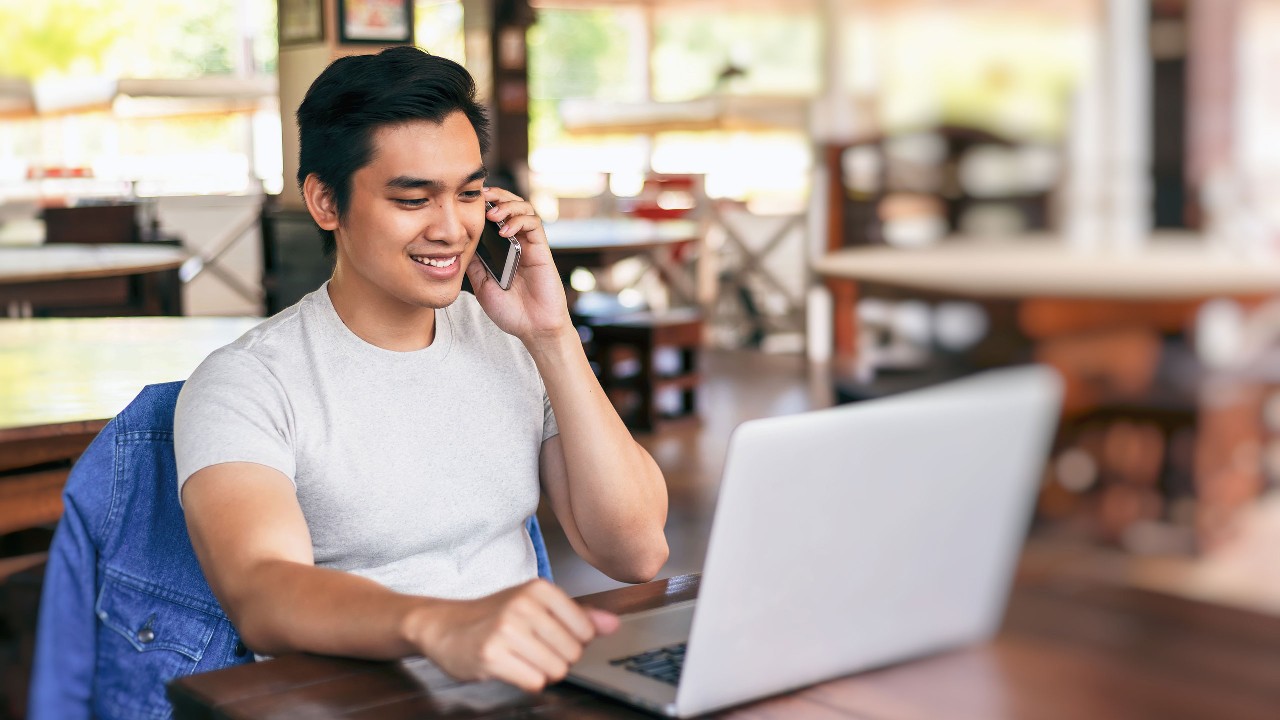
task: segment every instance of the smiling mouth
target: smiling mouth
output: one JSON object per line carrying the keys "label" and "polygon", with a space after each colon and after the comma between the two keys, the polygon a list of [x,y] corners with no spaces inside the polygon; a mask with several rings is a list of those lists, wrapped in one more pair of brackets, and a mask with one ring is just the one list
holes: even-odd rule
{"label": "smiling mouth", "polygon": [[412,260],[418,263],[432,267],[441,268],[449,267],[455,264],[458,260],[458,256],[453,256],[446,258],[431,258],[423,256],[411,256]]}

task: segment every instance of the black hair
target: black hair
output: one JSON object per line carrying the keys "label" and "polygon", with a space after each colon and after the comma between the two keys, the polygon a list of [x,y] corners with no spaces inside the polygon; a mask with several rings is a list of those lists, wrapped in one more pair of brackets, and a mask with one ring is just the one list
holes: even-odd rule
{"label": "black hair", "polygon": [[[490,121],[483,107],[476,101],[474,80],[462,65],[411,46],[396,46],[374,55],[353,55],[334,60],[312,83],[296,113],[300,144],[297,180],[300,190],[307,176],[313,172],[332,194],[340,219],[349,207],[352,174],[372,161],[374,131],[384,126],[415,120],[427,120],[438,124],[454,112],[463,112],[476,132],[482,154],[488,153]],[[333,232],[321,229],[326,255],[332,255],[337,247]]]}

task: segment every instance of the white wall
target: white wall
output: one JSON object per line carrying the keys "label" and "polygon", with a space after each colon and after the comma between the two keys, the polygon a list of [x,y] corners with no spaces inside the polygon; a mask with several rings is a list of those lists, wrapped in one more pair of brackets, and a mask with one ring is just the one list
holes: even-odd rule
{"label": "white wall", "polygon": [[[247,227],[248,231],[218,260],[219,267],[231,274],[244,285],[261,294],[262,246],[258,218],[263,197],[259,195],[241,196],[209,196],[163,197],[157,200],[157,214],[164,233],[181,236],[186,249],[201,256],[211,254],[239,227]],[[262,315],[262,303],[247,299],[238,294],[207,268],[184,286],[184,310],[187,315]]]}

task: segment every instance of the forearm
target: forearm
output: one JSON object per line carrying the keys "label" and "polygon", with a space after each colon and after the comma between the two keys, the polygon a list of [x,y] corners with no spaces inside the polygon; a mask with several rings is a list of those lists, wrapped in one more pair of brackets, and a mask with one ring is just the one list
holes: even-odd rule
{"label": "forearm", "polygon": [[627,430],[592,372],[576,333],[571,329],[528,345],[547,389],[560,431],[567,481],[562,506],[568,510],[583,546],[579,550],[595,565],[611,575],[648,579],[665,560],[667,551],[663,532],[667,511],[666,483],[658,466]]}
{"label": "forearm", "polygon": [[455,678],[463,680],[501,679],[532,693],[564,678],[570,664],[582,655],[582,646],[599,633],[617,630],[617,616],[580,607],[556,586],[536,579],[475,600],[447,600],[401,595],[359,576],[278,559],[253,566],[232,593],[229,611],[248,645],[259,653],[274,654],[299,651],[374,659],[392,659],[422,653]]}
{"label": "forearm", "polygon": [[416,613],[429,612],[444,601],[396,593],[371,580],[348,573],[284,560],[272,560],[256,564],[242,576],[233,588],[225,588],[220,598],[246,644],[256,653],[270,655],[292,652],[306,652],[373,659],[394,659],[422,652],[410,642],[410,620]]}

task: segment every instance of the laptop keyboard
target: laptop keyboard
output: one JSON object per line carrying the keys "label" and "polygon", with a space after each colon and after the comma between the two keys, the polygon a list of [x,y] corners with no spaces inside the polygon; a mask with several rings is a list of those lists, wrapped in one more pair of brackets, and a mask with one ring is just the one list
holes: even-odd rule
{"label": "laptop keyboard", "polygon": [[610,661],[610,665],[621,666],[625,669],[668,684],[677,685],[683,665],[686,646],[684,642]]}

